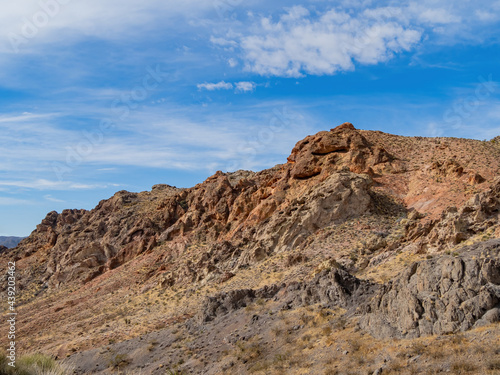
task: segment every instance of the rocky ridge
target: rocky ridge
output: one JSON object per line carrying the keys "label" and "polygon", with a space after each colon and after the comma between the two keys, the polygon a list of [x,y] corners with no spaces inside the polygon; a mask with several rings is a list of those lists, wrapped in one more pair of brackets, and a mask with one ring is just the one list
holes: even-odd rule
{"label": "rocky ridge", "polygon": [[[77,351],[83,354],[71,356],[76,363],[86,357],[85,349],[133,340],[118,347],[142,346],[140,337],[153,331],[184,329],[194,344],[192,351],[209,352],[200,332],[226,332],[223,324],[253,324],[245,316],[260,305],[290,317],[312,306],[336,318],[334,328],[350,324],[380,340],[391,338],[413,338],[462,332],[498,323],[500,303],[499,256],[500,218],[500,148],[497,143],[447,138],[402,137],[356,129],[349,122],[330,130],[307,137],[295,145],[286,163],[260,172],[239,171],[232,173],[219,172],[194,187],[181,189],[166,185],[155,185],[151,191],[136,193],[120,191],[91,210],[70,210],[49,213],[35,231],[14,249],[1,251],[0,257],[16,260],[22,312],[35,311],[21,326],[21,335],[37,337],[27,345],[63,357]],[[273,315],[255,325],[264,337],[281,324]],[[206,372],[203,361],[179,366],[195,373],[222,373],[220,366]],[[107,352],[92,355],[104,372]],[[129,362],[146,367],[141,355],[133,355]],[[259,332],[250,328],[246,335],[256,338]],[[43,339],[56,329],[55,340]],[[232,350],[236,340],[223,345]],[[243,364],[236,374],[249,370]]]}

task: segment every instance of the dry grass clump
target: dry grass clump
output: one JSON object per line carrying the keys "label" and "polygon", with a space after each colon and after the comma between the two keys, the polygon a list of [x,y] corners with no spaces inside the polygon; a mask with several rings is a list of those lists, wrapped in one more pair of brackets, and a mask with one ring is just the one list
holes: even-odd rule
{"label": "dry grass clump", "polygon": [[69,365],[58,363],[51,357],[38,353],[26,355],[16,358],[15,367],[9,365],[10,361],[3,352],[0,356],[0,374],[5,375],[68,375],[73,373],[73,369]]}

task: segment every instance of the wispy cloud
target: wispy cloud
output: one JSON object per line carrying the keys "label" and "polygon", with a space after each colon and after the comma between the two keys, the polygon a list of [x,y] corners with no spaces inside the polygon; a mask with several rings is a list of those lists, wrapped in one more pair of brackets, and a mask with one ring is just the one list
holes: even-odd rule
{"label": "wispy cloud", "polygon": [[221,81],[217,83],[206,83],[198,84],[197,87],[200,90],[204,89],[209,91],[220,90],[229,90],[233,88],[233,84],[222,81]]}
{"label": "wispy cloud", "polygon": [[53,1],[10,2],[2,5],[2,11],[0,15],[0,34],[8,37],[0,39],[0,51],[7,52],[29,52],[37,45],[93,37],[115,41],[124,38],[134,38],[136,26],[143,25],[155,26],[169,24],[165,20],[177,20],[185,18],[196,18],[208,11],[213,11],[213,3],[201,0],[185,0],[181,1],[171,0],[148,0],[140,2],[129,0],[110,0],[106,1],[88,0],[84,3],[76,1]]}
{"label": "wispy cloud", "polygon": [[118,169],[116,168],[101,168],[97,169],[97,171],[104,172],[112,171],[116,171]]}
{"label": "wispy cloud", "polygon": [[231,82],[221,81],[217,83],[208,83],[198,84],[197,87],[200,90],[204,89],[208,91],[223,90],[230,90],[234,88],[237,92],[253,92],[257,86],[256,83],[248,81],[243,81],[231,83]]}
{"label": "wispy cloud", "polygon": [[30,181],[12,180],[0,180],[0,186],[4,186],[20,188],[28,189],[41,190],[86,190],[100,188],[105,188],[107,185],[92,185],[74,182],[66,181],[54,181],[43,179],[39,179]]}
{"label": "wispy cloud", "polygon": [[9,124],[16,123],[16,127],[19,122],[20,123],[29,121],[49,119],[58,115],[49,113],[47,114],[36,114],[25,112],[21,114],[11,115],[0,115],[0,122],[0,126],[2,126],[1,124]]}
{"label": "wispy cloud", "polygon": [[[228,107],[222,106],[204,109],[179,106],[168,102],[158,106],[148,106],[131,111],[130,116],[106,133],[95,133],[92,126],[82,129],[78,126],[68,126],[73,121],[66,112],[50,117],[39,115],[24,116],[13,114],[4,116],[0,126],[6,130],[0,138],[0,156],[3,160],[0,170],[18,178],[0,180],[0,188],[18,188],[34,190],[88,190],[105,188],[109,183],[87,183],[78,172],[83,169],[103,172],[116,170],[117,167],[135,167],[190,171],[212,171],[207,162],[224,170],[229,160],[244,159],[246,155],[237,155],[241,145],[256,137],[261,127],[265,125],[267,116],[273,116],[273,111],[282,109],[283,104],[263,103],[258,109],[254,106]],[[305,125],[301,123],[284,126],[290,136],[274,140],[273,149],[285,153],[293,146],[297,129]],[[282,162],[286,155],[279,160],[272,152],[262,146],[253,160],[245,165],[254,169],[270,166],[270,160]],[[232,90],[243,93],[255,91],[256,83],[248,81],[231,82]],[[73,113],[85,110],[99,114],[100,108],[81,107],[76,101],[67,105]],[[59,171],[66,171],[61,179]],[[99,179],[108,178],[99,173]],[[119,174],[113,174],[111,178],[118,178]]]}

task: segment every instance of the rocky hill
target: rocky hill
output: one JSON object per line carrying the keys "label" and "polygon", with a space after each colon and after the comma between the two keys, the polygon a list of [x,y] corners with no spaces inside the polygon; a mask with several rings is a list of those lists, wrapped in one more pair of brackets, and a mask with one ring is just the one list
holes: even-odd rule
{"label": "rocky hill", "polygon": [[[468,367],[479,373],[500,373],[500,361],[491,361],[491,348],[498,347],[500,311],[500,151],[499,142],[448,138],[401,137],[380,132],[358,130],[349,122],[306,138],[295,145],[286,163],[260,172],[240,171],[232,173],[219,172],[192,188],[180,189],[167,185],[155,185],[150,192],[133,193],[122,191],[99,203],[92,211],[76,210],[49,213],[32,234],[7,253],[0,253],[4,273],[8,258],[17,260],[20,345],[27,351],[42,351],[74,365],[76,373],[106,373],[111,370],[148,374],[183,373],[207,374],[286,373],[336,374],[377,372],[402,373],[402,368],[420,372],[461,371]],[[433,356],[445,342],[454,355]],[[477,358],[472,364],[465,361],[469,353]]]}

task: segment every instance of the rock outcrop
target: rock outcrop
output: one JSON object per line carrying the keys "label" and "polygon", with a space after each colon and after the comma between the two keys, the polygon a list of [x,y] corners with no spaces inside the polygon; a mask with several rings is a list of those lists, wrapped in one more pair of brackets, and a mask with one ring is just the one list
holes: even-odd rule
{"label": "rock outcrop", "polygon": [[279,292],[282,287],[275,285],[271,285],[257,290],[249,289],[243,289],[233,290],[208,297],[204,302],[203,307],[198,316],[199,323],[205,323],[213,320],[219,316],[223,316],[241,308],[243,308],[249,305],[259,298],[266,299],[272,298]]}
{"label": "rock outcrop", "polygon": [[494,230],[500,226],[500,176],[493,181],[488,189],[475,195],[466,202],[462,207],[458,208],[454,206],[449,207],[442,213],[441,218],[423,224],[418,220],[411,222],[407,227],[407,237],[411,240],[415,240],[420,239],[421,245],[426,247],[429,251],[433,252],[452,248],[458,244],[478,234],[493,230],[489,235],[495,235]]}
{"label": "rock outcrop", "polygon": [[361,326],[375,336],[382,338],[390,337],[403,338],[410,338],[428,335],[454,333],[467,330],[475,326],[492,323],[500,321],[500,240],[496,239],[463,248],[458,254],[441,256],[437,258],[415,263],[395,279],[383,287],[379,293],[365,308],[365,315],[361,319]]}
{"label": "rock outcrop", "polygon": [[273,285],[256,290],[248,289],[243,289],[220,293],[205,300],[198,319],[201,323],[210,321],[219,316],[225,315],[231,312],[247,306],[257,299],[272,299],[281,303],[281,309],[290,309],[303,306],[313,305],[319,303],[325,308],[341,307],[350,310],[352,314],[360,304],[367,303],[380,287],[376,284],[359,279],[344,270],[336,268],[321,271],[309,282],[293,282],[289,284]]}
{"label": "rock outcrop", "polygon": [[378,285],[368,281],[359,279],[342,269],[338,268],[324,270],[320,272],[309,282],[295,282],[291,283],[284,288],[284,294],[282,298],[287,308],[312,305],[319,303],[326,308],[342,307],[348,310],[352,313],[362,304],[367,302],[376,292],[379,288]]}
{"label": "rock outcrop", "polygon": [[333,170],[348,170],[352,172],[369,174],[380,173],[386,170],[396,171],[402,168],[402,163],[389,153],[382,146],[370,144],[363,135],[356,130],[352,124],[346,122],[329,132],[324,131],[312,136],[307,137],[296,145],[287,161],[292,164],[291,175],[293,179],[307,179],[323,173],[329,173]]}

